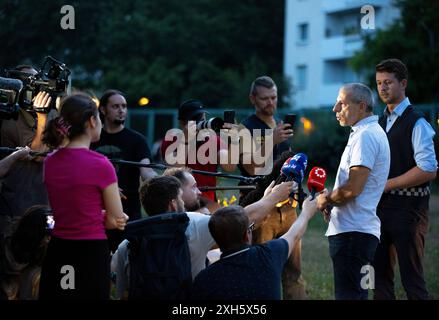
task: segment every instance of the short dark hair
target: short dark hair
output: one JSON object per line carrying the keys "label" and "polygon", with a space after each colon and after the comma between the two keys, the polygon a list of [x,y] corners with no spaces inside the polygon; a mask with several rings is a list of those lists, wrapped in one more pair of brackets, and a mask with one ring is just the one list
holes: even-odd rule
{"label": "short dark hair", "polygon": [[182,185],[185,185],[186,184],[188,180],[185,174],[192,174],[192,170],[190,168],[186,167],[173,167],[167,169],[163,172],[163,176],[171,176],[175,177],[180,181]]}
{"label": "short dark hair", "polygon": [[112,89],[105,91],[99,101],[99,107],[105,107],[108,103],[109,98],[114,95],[119,95],[124,96],[124,94],[120,91]]}
{"label": "short dark hair", "polygon": [[141,203],[145,211],[150,215],[155,215],[167,212],[169,204],[173,199],[177,199],[181,188],[181,184],[179,180],[172,176],[159,176],[144,182],[141,186],[139,191]]}
{"label": "short dark hair", "polygon": [[247,230],[249,224],[249,220],[241,206],[229,206],[218,209],[211,217],[208,224],[209,230],[212,236],[222,251],[227,251],[244,243],[244,234]]}
{"label": "short dark hair", "polygon": [[254,95],[253,96],[257,94],[257,87],[264,87],[268,89],[270,89],[274,87],[276,87],[276,85],[273,79],[268,76],[261,76],[257,78],[256,78],[251,85],[250,91],[250,95]]}
{"label": "short dark hair", "polygon": [[408,79],[408,72],[407,68],[401,60],[393,58],[391,59],[387,59],[382,61],[378,64],[376,66],[376,72],[382,72],[393,73],[398,80],[401,81],[404,79]]}

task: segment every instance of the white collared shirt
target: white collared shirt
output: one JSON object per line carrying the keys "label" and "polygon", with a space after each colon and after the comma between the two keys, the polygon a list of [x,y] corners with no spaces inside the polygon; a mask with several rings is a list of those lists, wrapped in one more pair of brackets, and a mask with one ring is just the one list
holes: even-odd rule
{"label": "white collared shirt", "polygon": [[378,116],[373,115],[363,119],[354,125],[340,162],[334,187],[334,189],[345,184],[349,177],[349,171],[351,167],[358,166],[363,166],[369,168],[370,172],[363,190],[359,195],[345,204],[332,209],[331,216],[326,234],[328,236],[346,232],[356,232],[368,233],[380,238],[380,221],[376,214],[376,208],[383,192],[389,172],[390,166],[390,150],[388,140],[384,131],[378,123]]}
{"label": "white collared shirt", "polygon": [[[433,140],[435,132],[429,123],[423,118],[418,119],[413,128],[411,141],[414,152],[414,160],[419,168],[426,172],[436,172],[437,168],[437,162],[435,153]],[[387,117],[386,128],[386,132],[389,132],[395,122],[403,113],[406,109],[411,104],[407,96],[391,113],[388,112],[387,107],[384,109],[384,113]]]}

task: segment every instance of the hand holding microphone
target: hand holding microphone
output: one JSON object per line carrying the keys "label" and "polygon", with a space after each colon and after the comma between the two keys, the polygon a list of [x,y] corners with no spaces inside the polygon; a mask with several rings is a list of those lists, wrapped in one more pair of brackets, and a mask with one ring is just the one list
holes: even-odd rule
{"label": "hand holding microphone", "polygon": [[275,203],[279,204],[280,203],[285,203],[289,201],[289,196],[292,191],[293,193],[295,188],[297,191],[297,183],[296,183],[292,181],[287,181],[289,182],[284,182],[278,185],[274,186],[270,192],[267,196],[271,196]]}

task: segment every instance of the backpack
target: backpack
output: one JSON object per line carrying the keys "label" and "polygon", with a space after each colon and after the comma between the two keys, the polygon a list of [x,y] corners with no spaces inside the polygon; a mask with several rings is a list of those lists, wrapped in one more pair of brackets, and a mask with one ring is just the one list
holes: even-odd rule
{"label": "backpack", "polygon": [[189,222],[189,218],[186,213],[168,213],[152,216],[126,224],[126,237],[129,242],[128,246],[129,268],[129,299],[181,300],[189,297],[192,284],[191,263],[189,248],[185,232]]}

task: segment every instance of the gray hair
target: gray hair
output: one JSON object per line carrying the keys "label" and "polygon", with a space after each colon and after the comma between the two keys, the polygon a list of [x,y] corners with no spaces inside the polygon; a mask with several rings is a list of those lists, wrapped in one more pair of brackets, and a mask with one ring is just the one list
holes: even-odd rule
{"label": "gray hair", "polygon": [[374,102],[372,90],[367,86],[361,83],[350,83],[350,84],[343,85],[342,90],[348,93],[348,97],[349,101],[353,103],[357,103],[364,102],[366,105],[366,111],[369,112],[373,112]]}

